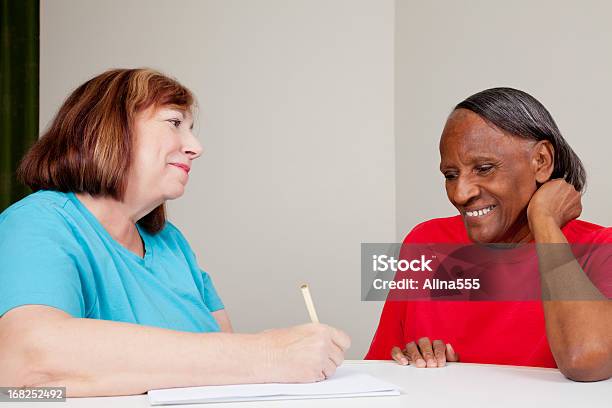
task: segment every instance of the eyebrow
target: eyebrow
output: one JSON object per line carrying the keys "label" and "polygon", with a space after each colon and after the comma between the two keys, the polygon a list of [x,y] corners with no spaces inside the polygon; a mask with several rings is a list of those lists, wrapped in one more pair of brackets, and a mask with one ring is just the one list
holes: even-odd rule
{"label": "eyebrow", "polygon": [[[496,162],[500,160],[501,159],[491,156],[487,156],[482,155],[478,156],[468,157],[467,163],[472,164],[476,162],[488,161],[492,161]],[[440,163],[440,171],[442,172],[447,168],[451,168],[454,166],[443,163]]]}

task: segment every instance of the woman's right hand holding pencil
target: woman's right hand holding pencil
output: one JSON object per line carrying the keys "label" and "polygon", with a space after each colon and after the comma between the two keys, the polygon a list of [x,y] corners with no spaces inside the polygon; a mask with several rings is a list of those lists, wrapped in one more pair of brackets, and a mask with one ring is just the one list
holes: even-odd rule
{"label": "woman's right hand holding pencil", "polygon": [[269,350],[266,360],[262,367],[265,371],[262,375],[266,382],[301,383],[320,381],[332,376],[338,367],[343,363],[346,350],[350,347],[351,341],[348,335],[340,330],[320,323],[310,323],[303,325],[282,329],[267,330],[259,334],[262,341],[262,350]]}
{"label": "woman's right hand holding pencil", "polygon": [[324,324],[320,324],[308,285],[304,284],[300,288],[312,323],[283,329],[268,330],[261,333],[263,342],[261,350],[270,350],[264,369],[263,377],[270,380],[268,382],[290,382],[303,383],[321,381],[332,376],[344,360],[344,355],[351,343],[349,336],[340,330]]}

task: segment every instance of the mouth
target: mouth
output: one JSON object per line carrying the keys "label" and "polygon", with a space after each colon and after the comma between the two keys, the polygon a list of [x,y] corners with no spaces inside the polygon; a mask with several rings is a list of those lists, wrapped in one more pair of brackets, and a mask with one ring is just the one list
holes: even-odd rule
{"label": "mouth", "polygon": [[180,163],[170,163],[170,165],[177,167],[183,170],[188,174],[190,170],[190,167],[187,165]]}
{"label": "mouth", "polygon": [[485,217],[487,215],[496,208],[496,205],[492,205],[480,208],[476,208],[469,210],[465,210],[464,209],[463,214],[466,218],[470,218],[473,219]]}

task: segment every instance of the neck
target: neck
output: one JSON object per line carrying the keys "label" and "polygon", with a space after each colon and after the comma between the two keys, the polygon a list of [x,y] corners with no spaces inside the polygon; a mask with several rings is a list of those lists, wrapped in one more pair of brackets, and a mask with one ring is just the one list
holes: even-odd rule
{"label": "neck", "polygon": [[509,237],[502,242],[506,243],[527,243],[533,240],[534,238],[532,231],[530,229],[529,224],[526,213],[519,217],[513,228],[510,229],[510,233],[506,235]]}
{"label": "neck", "polygon": [[92,196],[86,193],[77,193],[76,195],[79,200],[97,219],[108,233],[117,241],[128,249],[141,246],[140,236],[136,227],[136,222],[155,207],[149,208],[151,206],[138,205],[127,200],[119,201],[111,197],[105,196]]}
{"label": "neck", "polygon": [[515,243],[528,243],[534,240],[534,238],[533,234],[529,228],[528,226],[526,229],[527,230],[523,230],[518,234],[510,241],[508,242]]}

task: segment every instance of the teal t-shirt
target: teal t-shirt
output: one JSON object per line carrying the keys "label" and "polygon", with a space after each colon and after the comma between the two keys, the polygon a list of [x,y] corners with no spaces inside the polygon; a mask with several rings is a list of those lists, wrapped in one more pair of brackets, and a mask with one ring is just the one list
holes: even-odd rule
{"label": "teal t-shirt", "polygon": [[75,317],[119,321],[192,332],[206,332],[219,331],[219,326],[211,313],[224,308],[208,274],[199,268],[194,254],[186,240],[177,228],[168,222],[162,231],[153,235],[138,226],[145,248],[145,257],[141,258],[115,241],[90,211],[71,193],[43,190],[30,195],[10,207],[0,214],[0,316],[15,307],[28,304],[47,305],[60,309]]}

